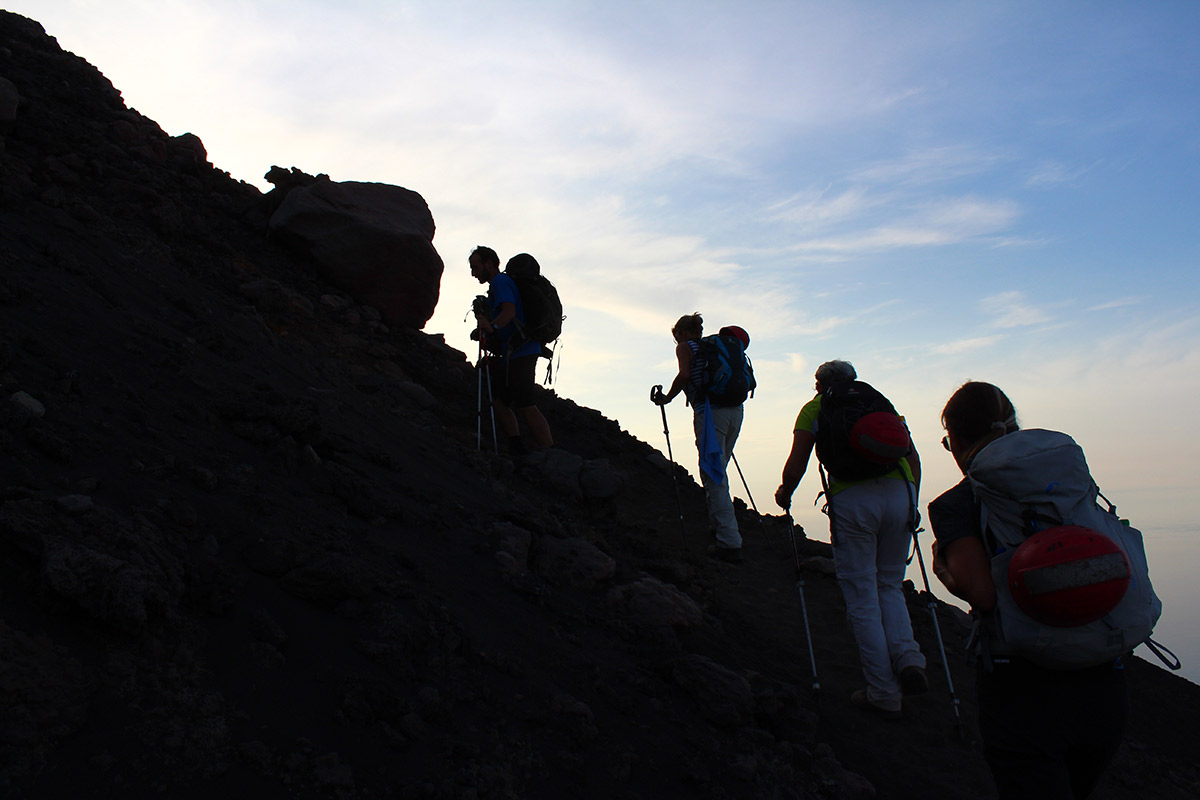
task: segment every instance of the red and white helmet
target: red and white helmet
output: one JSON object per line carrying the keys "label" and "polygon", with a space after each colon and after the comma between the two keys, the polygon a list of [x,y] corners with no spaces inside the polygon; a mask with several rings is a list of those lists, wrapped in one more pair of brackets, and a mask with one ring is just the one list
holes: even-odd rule
{"label": "red and white helmet", "polygon": [[719,335],[731,335],[738,339],[742,344],[744,350],[748,349],[750,341],[748,333],[742,328],[738,326],[724,326],[719,331]]}
{"label": "red and white helmet", "polygon": [[1036,621],[1055,627],[1077,627],[1097,621],[1114,610],[1129,588],[1131,572],[1128,559],[1115,542],[1093,530],[1076,525],[1062,525],[1040,531],[1023,542],[1014,554],[1008,569],[1008,587],[1018,607]]}

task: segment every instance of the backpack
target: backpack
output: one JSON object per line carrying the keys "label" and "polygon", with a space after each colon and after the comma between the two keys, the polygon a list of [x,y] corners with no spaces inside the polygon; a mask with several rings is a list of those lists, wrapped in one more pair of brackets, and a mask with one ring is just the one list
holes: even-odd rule
{"label": "backpack", "polygon": [[[994,654],[1018,655],[1044,667],[1054,669],[1080,669],[1111,662],[1149,638],[1163,608],[1150,583],[1142,534],[1118,518],[1113,507],[1105,498],[1106,508],[1099,506],[1099,489],[1091,476],[1082,449],[1065,433],[1033,429],[1007,433],[984,447],[975,457],[966,475],[981,507],[981,526],[998,598],[987,643]],[[1082,622],[1094,614],[1072,619],[1077,609],[1065,608],[1055,615],[1055,591],[1065,601],[1070,601],[1071,586],[1103,586],[1093,582],[1116,577],[1125,579],[1128,587],[1114,597],[1114,606],[1095,621]],[[1097,548],[1087,547],[1088,559],[1075,559],[1060,552],[1057,564],[1025,572],[1015,567],[1022,562],[1045,561],[1045,552],[1028,555],[1040,539],[1065,536],[1094,537],[1109,555],[1096,556]],[[1124,555],[1124,575],[1096,574],[1096,564],[1113,564],[1112,550]],[[1039,590],[1026,579],[1033,577],[1053,583],[1044,598],[1029,597]],[[1041,609],[1029,606],[1031,599],[1041,602]]]}
{"label": "backpack", "polygon": [[742,343],[737,337],[729,334],[716,334],[700,338],[695,356],[702,360],[703,366],[700,399],[706,397],[715,407],[734,407],[742,404],[753,392],[756,386],[752,365],[745,354]]}
{"label": "backpack", "polygon": [[503,272],[515,282],[522,302],[525,318],[522,332],[526,338],[548,345],[560,337],[564,318],[562,305],[557,291],[551,282],[540,273],[540,266],[533,256],[522,253],[512,257],[507,263]]}
{"label": "backpack", "polygon": [[856,481],[883,476],[895,470],[903,458],[912,452],[911,437],[904,421],[887,398],[865,382],[853,380],[839,382],[825,389],[818,414],[815,435],[816,452],[820,463],[831,476],[840,481]]}

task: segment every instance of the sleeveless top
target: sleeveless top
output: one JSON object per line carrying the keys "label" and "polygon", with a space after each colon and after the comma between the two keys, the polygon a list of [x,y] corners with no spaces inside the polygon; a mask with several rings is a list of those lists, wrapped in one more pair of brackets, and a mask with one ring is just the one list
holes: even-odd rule
{"label": "sleeveless top", "polygon": [[702,389],[707,364],[705,359],[699,355],[699,344],[697,340],[689,339],[687,343],[692,352],[689,380],[684,389],[684,394],[688,401],[693,407],[702,406],[705,398]]}

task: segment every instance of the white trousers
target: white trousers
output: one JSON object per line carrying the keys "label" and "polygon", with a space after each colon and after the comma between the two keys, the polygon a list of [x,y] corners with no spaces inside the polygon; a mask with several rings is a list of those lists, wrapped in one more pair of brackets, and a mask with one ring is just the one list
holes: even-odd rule
{"label": "white trousers", "polygon": [[858,646],[869,699],[874,705],[897,711],[901,704],[901,689],[897,676],[907,666],[925,667],[926,661],[915,640],[902,586],[911,538],[909,523],[911,483],[897,478],[881,478],[844,489],[830,500],[833,552],[837,578],[847,606],[847,615]]}
{"label": "white trousers", "polygon": [[[716,538],[718,546],[725,548],[741,548],[742,539],[737,523],[730,491],[730,482],[728,472],[729,462],[739,435],[744,415],[744,407],[740,405],[735,407],[711,407],[717,439],[721,446],[726,474],[726,480],[719,484],[715,483],[703,469],[699,470],[707,501],[709,526]],[[703,405],[694,416],[694,428],[698,450],[700,446],[704,423]]]}

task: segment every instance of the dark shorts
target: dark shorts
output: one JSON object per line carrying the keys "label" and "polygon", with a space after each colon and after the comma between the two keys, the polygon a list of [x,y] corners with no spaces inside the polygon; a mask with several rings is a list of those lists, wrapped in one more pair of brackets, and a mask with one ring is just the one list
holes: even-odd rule
{"label": "dark shorts", "polygon": [[538,355],[533,355],[507,359],[498,359],[491,361],[492,381],[495,399],[511,408],[522,408],[535,405],[534,393],[535,377]]}
{"label": "dark shorts", "polygon": [[1060,671],[1043,669],[1026,663],[997,664],[994,672],[979,671],[978,679],[980,722],[984,751],[1002,800],[1013,798],[1032,800],[1088,797],[1116,753],[1124,731],[1128,705],[1124,672],[1118,664],[1078,671]]}

